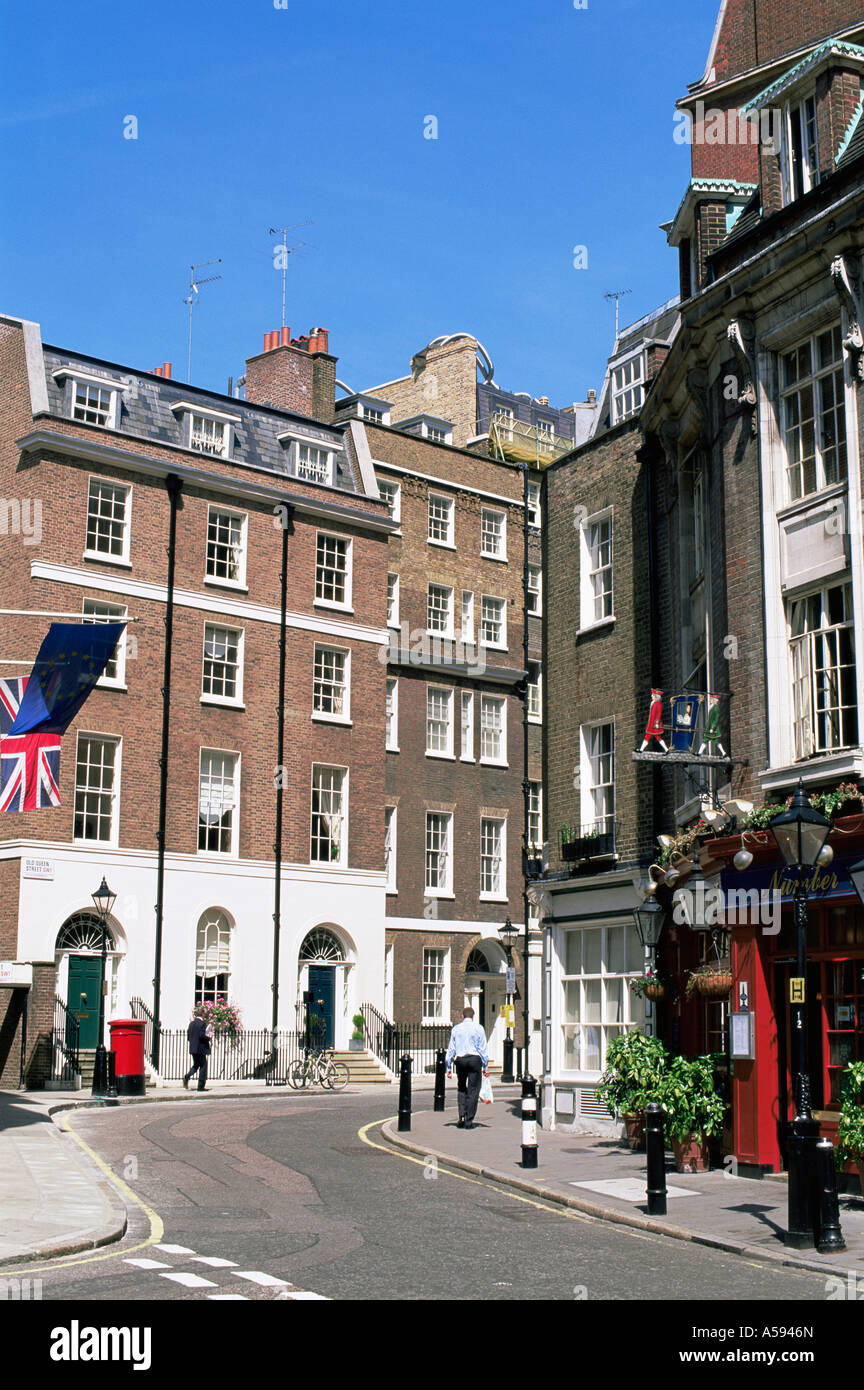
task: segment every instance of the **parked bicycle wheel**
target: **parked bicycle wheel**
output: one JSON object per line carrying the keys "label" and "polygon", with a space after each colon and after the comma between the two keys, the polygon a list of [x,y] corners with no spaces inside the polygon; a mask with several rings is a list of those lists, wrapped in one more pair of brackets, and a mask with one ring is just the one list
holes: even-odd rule
{"label": "parked bicycle wheel", "polygon": [[304,1059],[298,1059],[292,1065],[288,1074],[288,1082],[295,1089],[302,1089],[306,1086],[309,1075],[309,1071],[308,1062]]}
{"label": "parked bicycle wheel", "polygon": [[323,1078],[325,1083],[331,1090],[338,1091],[343,1089],[348,1084],[350,1077],[350,1072],[346,1063],[338,1061],[331,1061]]}

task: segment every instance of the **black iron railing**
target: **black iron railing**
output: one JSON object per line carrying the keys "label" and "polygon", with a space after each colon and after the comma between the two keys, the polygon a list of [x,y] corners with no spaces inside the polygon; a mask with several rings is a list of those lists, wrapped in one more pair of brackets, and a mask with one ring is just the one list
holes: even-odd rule
{"label": "black iron railing", "polygon": [[[286,1084],[291,1064],[303,1054],[303,1034],[295,1031],[280,1031],[274,1036],[270,1029],[244,1030],[235,1037],[223,1035],[212,1038],[208,1065],[209,1079],[225,1081],[257,1080],[279,1085]],[[192,1065],[186,1029],[160,1029],[159,1072],[164,1081],[181,1080]]]}
{"label": "black iron railing", "polygon": [[392,1071],[398,1072],[400,1057],[407,1052],[412,1056],[414,1074],[434,1072],[437,1049],[448,1047],[451,1030],[450,1024],[430,1024],[395,1022],[389,1020],[374,1006],[365,1003],[361,1008],[364,1020],[364,1040],[368,1048]]}
{"label": "black iron railing", "polygon": [[573,827],[563,827],[561,834],[561,856],[564,862],[579,862],[614,855],[616,851],[616,835],[618,828],[618,823],[610,819],[604,819],[596,823]]}
{"label": "black iron railing", "polygon": [[132,1018],[145,1021],[144,1040],[144,1048],[145,1056],[153,1065],[153,1017],[152,1013],[140,997],[133,997],[130,1002]]}
{"label": "black iron railing", "polygon": [[80,1027],[77,1016],[70,1011],[62,999],[55,995],[54,1018],[53,1022],[51,1058],[52,1080],[73,1081],[75,1074],[80,1073],[80,1045],[79,1041]]}

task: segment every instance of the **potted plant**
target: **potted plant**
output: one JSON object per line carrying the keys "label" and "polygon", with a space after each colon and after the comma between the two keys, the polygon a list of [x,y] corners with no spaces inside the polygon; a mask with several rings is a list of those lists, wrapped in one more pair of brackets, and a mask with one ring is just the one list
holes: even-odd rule
{"label": "potted plant", "polygon": [[237,1042],[242,1031],[241,1013],[238,1006],[228,1002],[224,996],[219,996],[215,1002],[205,1002],[197,1005],[193,1011],[193,1017],[202,1019],[210,1025],[214,1038],[226,1038],[231,1042]]}
{"label": "potted plant", "polygon": [[731,964],[729,957],[723,957],[716,960],[707,962],[694,971],[690,971],[684,993],[689,1000],[694,992],[708,998],[719,999],[727,997],[731,991],[733,983]]}
{"label": "potted plant", "polygon": [[349,1051],[359,1051],[363,1050],[364,1040],[364,1025],[365,1021],[362,1013],[357,1012],[352,1019],[354,1030],[349,1040]]}
{"label": "potted plant", "polygon": [[856,1163],[862,1192],[864,1196],[864,1062],[851,1063],[843,1074],[844,1079],[841,1108],[836,1139],[836,1160],[838,1167],[842,1167],[847,1160]]}
{"label": "potted plant", "polygon": [[596,1092],[598,1099],[605,1103],[611,1114],[621,1116],[625,1125],[628,1141],[632,1150],[641,1150],[645,1147],[644,1114],[645,1106],[654,1101],[659,1101],[667,1052],[659,1038],[647,1036],[637,1029],[631,1029],[611,1039],[607,1050],[606,1067]]}
{"label": "potted plant", "polygon": [[662,1081],[662,1092],[659,1098],[666,1114],[665,1130],[672,1144],[677,1172],[700,1172],[710,1168],[710,1140],[723,1133],[726,1105],[718,1089],[714,1060],[709,1054],[691,1059],[676,1057],[669,1059]]}
{"label": "potted plant", "polygon": [[654,1002],[662,1001],[667,996],[668,990],[666,981],[661,977],[654,966],[647,966],[642,975],[632,978],[629,982],[629,986],[634,995],[646,998]]}
{"label": "potted plant", "polygon": [[565,823],[561,827],[560,835],[561,839],[561,858],[566,862],[576,862],[582,857],[582,843],[581,838],[576,837],[574,830],[569,824]]}

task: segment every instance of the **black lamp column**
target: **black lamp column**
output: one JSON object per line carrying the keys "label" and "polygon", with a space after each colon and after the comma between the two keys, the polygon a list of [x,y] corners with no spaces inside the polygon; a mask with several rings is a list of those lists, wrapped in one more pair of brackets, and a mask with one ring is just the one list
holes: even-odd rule
{"label": "black lamp column", "polygon": [[771,821],[769,827],[788,866],[796,872],[793,899],[796,933],[796,977],[790,987],[791,1055],[794,1080],[795,1116],[789,1124],[787,1133],[788,1189],[788,1227],[784,1240],[787,1246],[798,1250],[816,1246],[819,1215],[816,1199],[816,1146],[819,1136],[819,1123],[812,1117],[807,1045],[807,1020],[806,939],[808,916],[808,876],[816,866],[830,862],[834,852],[826,845],[831,823],[810,805],[804,789],[803,778],[799,782],[789,808]]}
{"label": "black lamp column", "polygon": [[116,1096],[116,1090],[109,1084],[108,1057],[104,1042],[106,978],[107,974],[107,934],[106,923],[117,897],[108,887],[104,875],[100,887],[92,896],[93,901],[101,922],[101,964],[98,1027],[98,1039],[94,1063],[92,1095],[106,1097]]}
{"label": "black lamp column", "polygon": [[[503,1065],[501,1079],[502,1083],[511,1083],[515,1080],[513,1066],[514,1043],[511,1027],[511,1015],[515,1002],[515,995],[508,989],[505,993],[505,998],[507,1010],[507,1023],[506,1034],[503,1046]],[[508,915],[504,925],[500,929],[500,934],[504,941],[508,973],[512,968],[513,962],[513,939],[518,933],[518,929],[514,927]]]}

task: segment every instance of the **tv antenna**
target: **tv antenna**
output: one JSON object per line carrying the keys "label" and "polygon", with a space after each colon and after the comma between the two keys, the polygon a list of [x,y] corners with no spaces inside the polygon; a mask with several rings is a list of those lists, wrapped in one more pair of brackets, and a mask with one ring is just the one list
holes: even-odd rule
{"label": "tv antenna", "polygon": [[187,368],[187,382],[191,381],[192,326],[192,312],[197,302],[199,287],[203,284],[222,279],[221,275],[202,278],[196,278],[196,271],[207,266],[221,263],[221,258],[190,266],[189,296],[183,301],[189,308]]}
{"label": "tv antenna", "polygon": [[604,294],[604,299],[608,301],[614,299],[615,301],[615,341],[617,344],[619,333],[619,302],[621,297],[633,293],[628,289],[624,290],[620,290]]}
{"label": "tv antenna", "polygon": [[282,243],[275,249],[282,253],[282,313],[280,327],[286,327],[286,293],[287,257],[308,243],[301,242],[291,248],[287,247],[287,233],[300,227],[311,226],[310,222],[299,224],[294,224],[284,227],[270,227],[268,235],[279,234],[282,238]]}

